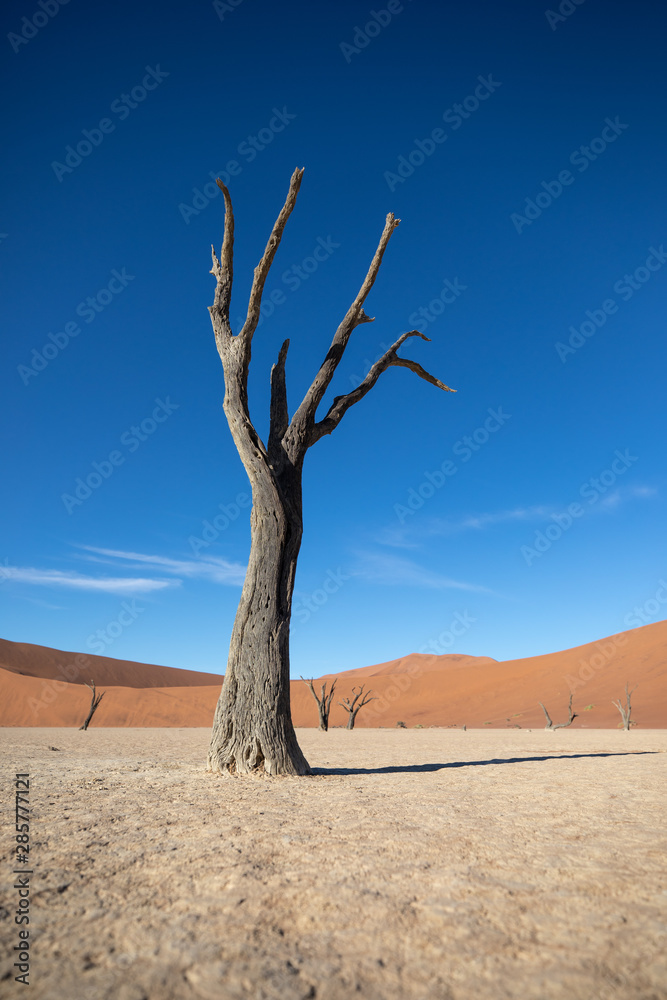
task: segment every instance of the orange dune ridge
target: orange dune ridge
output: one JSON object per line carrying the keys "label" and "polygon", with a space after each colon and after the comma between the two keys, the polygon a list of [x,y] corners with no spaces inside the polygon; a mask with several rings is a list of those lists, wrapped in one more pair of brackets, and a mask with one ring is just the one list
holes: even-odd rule
{"label": "orange dune ridge", "polygon": [[[352,687],[370,689],[375,699],[362,709],[356,720],[356,727],[394,727],[400,719],[405,725],[542,728],[545,720],[538,702],[543,701],[555,723],[565,721],[570,690],[573,694],[574,728],[617,728],[621,717],[611,701],[623,696],[626,680],[632,689],[633,718],[641,728],[667,728],[667,621],[661,621],[575,648],[541,656],[500,662],[484,656],[411,654],[389,662],[314,679],[315,690],[338,677],[329,725],[344,726],[348,715],[336,702],[352,695]],[[84,719],[91,699],[85,682],[94,678],[98,691],[106,692],[93,720],[92,727],[207,727],[211,724],[223,676],[68,652],[0,639],[0,726],[78,726]],[[317,726],[317,708],[310,692],[302,680],[291,681],[292,716],[296,728]]]}

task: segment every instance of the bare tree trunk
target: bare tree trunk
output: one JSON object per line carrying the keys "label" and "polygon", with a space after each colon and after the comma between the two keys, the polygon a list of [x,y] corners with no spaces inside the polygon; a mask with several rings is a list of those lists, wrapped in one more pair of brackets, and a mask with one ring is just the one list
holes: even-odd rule
{"label": "bare tree trunk", "polygon": [[100,695],[96,696],[95,684],[92,679],[90,685],[86,684],[92,692],[92,696],[91,703],[88,715],[82,726],[79,727],[79,731],[87,731],[88,727],[97,708],[103,697],[106,692],[102,692]]}
{"label": "bare tree trunk", "polygon": [[320,730],[327,732],[329,719],[331,701],[334,693],[337,678],[333,681],[328,696],[326,692],[326,683],[322,684],[320,698],[315,692],[312,679],[307,680],[302,677],[300,678],[307,684],[318,706],[319,726]]}
{"label": "bare tree trunk", "polygon": [[346,729],[351,730],[354,728],[356,717],[362,707],[372,700],[378,700],[376,696],[370,698],[371,692],[370,690],[364,694],[364,685],[362,685],[358,693],[354,686],[352,691],[354,698],[350,701],[349,697],[342,702],[337,703],[349,713]]}
{"label": "bare tree trunk", "polygon": [[612,700],[612,704],[617,707],[622,717],[624,730],[629,731],[632,724],[634,724],[631,719],[631,696],[636,688],[636,685],[630,692],[628,682],[626,682],[625,689],[625,694],[626,702],[625,707],[620,701],[620,699]]}
{"label": "bare tree trunk", "polygon": [[227,772],[241,774],[261,769],[270,774],[305,775],[311,771],[299,747],[291,720],[290,689],[289,632],[294,580],[302,533],[301,522],[293,510],[289,513],[275,505],[269,510],[255,503],[251,513],[251,549],[249,563],[232,633],[224,683],[216,710],[207,768],[218,773]]}
{"label": "bare tree trunk", "polygon": [[290,715],[289,631],[296,565],[302,536],[302,471],[306,450],[336,428],[347,411],[373,388],[381,374],[392,366],[406,368],[444,391],[453,391],[419,364],[396,353],[409,337],[428,339],[417,329],[402,334],[372,367],[362,382],[351,392],[335,397],[324,417],[317,421],[317,412],[355,327],[371,320],[362,307],[374,283],[391,235],[399,222],[390,212],[362,287],[335,332],[331,346],[303,399],[290,420],[285,379],[285,366],[289,340],[284,342],[271,372],[270,425],[265,445],[250,418],[247,390],[252,338],[258,326],[264,285],[298,194],[303,170],[294,171],[288,193],[254,274],[245,322],[237,334],[233,333],[229,316],[233,281],[234,214],[228,189],[218,180],[225,202],[225,227],[220,259],[212,249],[212,272],[217,280],[214,301],[209,310],[225,380],[224,412],[234,441],[252,486],[251,553],[232,634],[225,677],[215,714],[208,757],[208,771],[240,774],[261,771],[271,774],[304,775],[311,771],[298,745]]}

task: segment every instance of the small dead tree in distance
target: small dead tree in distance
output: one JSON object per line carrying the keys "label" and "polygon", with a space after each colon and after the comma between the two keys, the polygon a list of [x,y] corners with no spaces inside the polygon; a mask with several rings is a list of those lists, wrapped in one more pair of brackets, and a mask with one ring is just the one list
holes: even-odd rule
{"label": "small dead tree in distance", "polygon": [[[372,700],[378,700],[376,696],[370,698],[371,692],[370,690],[364,694],[364,685],[361,685],[360,691],[356,693],[356,688],[352,687],[353,698],[351,702],[349,698],[345,698],[343,702],[337,703],[349,713],[346,728],[351,731],[354,728],[356,717],[362,707]],[[356,704],[360,698],[359,704]]]}
{"label": "small dead tree in distance", "polygon": [[573,696],[571,693],[568,706],[568,721],[563,723],[554,724],[551,719],[548,712],[543,703],[539,702],[544,712],[547,722],[545,729],[550,730],[567,727],[578,717],[577,714],[572,712],[572,704]]}
{"label": "small dead tree in distance", "polygon": [[628,688],[628,682],[626,682],[625,689],[625,695],[626,703],[624,707],[619,699],[612,700],[612,704],[618,709],[622,717],[624,730],[628,731],[630,730],[630,726],[634,724],[631,718],[631,696],[635,689],[636,691],[637,684],[630,692]]}
{"label": "small dead tree in distance", "polygon": [[103,697],[106,692],[96,695],[96,692],[94,680],[91,679],[91,683],[84,682],[88,688],[89,687],[92,692],[92,697],[88,715],[82,726],[79,727],[79,731],[87,731],[88,727],[97,708]]}
{"label": "small dead tree in distance", "polygon": [[288,194],[254,273],[245,322],[236,334],[231,330],[230,311],[233,277],[234,218],[229,191],[219,179],[217,183],[224,195],[225,223],[220,259],[212,247],[212,273],[217,281],[213,304],[209,309],[217,348],[222,362],[225,388],[223,407],[234,441],[252,487],[251,546],[246,575],[232,633],[224,680],[214,719],[206,769],[215,773],[245,774],[262,770],[269,774],[305,775],[311,771],[295,737],[290,711],[289,631],[296,566],[303,532],[302,509],[302,471],[307,450],[334,430],[350,407],[365,397],[388,367],[405,367],[440,390],[453,391],[416,362],[398,355],[398,350],[410,337],[428,338],[415,329],[402,334],[372,366],[357,388],[335,398],[321,420],[316,414],[356,327],[371,320],[362,307],[375,282],[387,245],[399,221],[390,213],[362,285],[335,332],[329,348],[307,392],[291,417],[288,409],[285,370],[289,340],[284,341],[271,372],[269,435],[264,443],[250,418],[248,395],[248,379],[252,340],[259,321],[263,289],[301,185],[303,169],[296,169],[291,178]]}
{"label": "small dead tree in distance", "polygon": [[328,725],[331,703],[333,696],[337,678],[333,681],[328,695],[326,692],[326,683],[322,683],[320,698],[315,692],[312,679],[300,678],[308,685],[313,696],[318,705],[319,723],[319,729],[323,731],[328,731]]}

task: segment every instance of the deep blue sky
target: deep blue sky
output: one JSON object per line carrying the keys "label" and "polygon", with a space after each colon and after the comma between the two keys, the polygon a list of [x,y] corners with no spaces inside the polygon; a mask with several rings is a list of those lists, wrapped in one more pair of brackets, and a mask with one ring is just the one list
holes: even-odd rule
{"label": "deep blue sky", "polygon": [[[396,367],[308,455],[305,470],[305,535],[299,565],[291,644],[294,676],[349,669],[427,648],[509,658],[568,648],[641,623],[665,617],[665,533],[664,303],[667,284],[665,10],[653,2],[564,4],[571,15],[550,24],[543,5],[528,2],[451,4],[406,0],[385,25],[358,33],[385,5],[354,2],[238,3],[66,4],[45,23],[36,1],[3,6],[4,141],[2,231],[4,459],[1,635],[9,639],[195,669],[222,671],[249,546],[248,484],[222,413],[223,380],[207,311],[213,295],[209,245],[222,242],[223,203],[195,194],[236,160],[229,183],[237,217],[233,317],[241,316],[253,271],[296,166],[306,167],[301,192],[265,291],[279,301],[254,336],[250,404],[260,434],[267,430],[269,369],[289,335],[288,391],[295,409],[365,273],[389,210],[401,218],[366,309],[377,321],[357,328],[329,397],[349,390],[388,343],[419,321],[432,342],[412,341],[401,350],[458,390],[448,395]],[[96,467],[107,474],[82,503],[66,500]],[[67,150],[86,139],[80,164]]]}

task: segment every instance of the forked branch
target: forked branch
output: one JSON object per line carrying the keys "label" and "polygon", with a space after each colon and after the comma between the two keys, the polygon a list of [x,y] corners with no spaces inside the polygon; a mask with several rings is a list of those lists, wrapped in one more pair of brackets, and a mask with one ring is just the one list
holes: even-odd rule
{"label": "forked branch", "polygon": [[324,731],[328,731],[328,726],[331,702],[333,697],[337,678],[332,683],[329,693],[326,692],[326,683],[322,683],[320,698],[315,692],[312,679],[306,679],[300,677],[308,686],[318,706],[319,722],[319,728]]}
{"label": "forked branch", "polygon": [[636,689],[637,685],[630,691],[628,688],[628,682],[626,682],[625,689],[625,706],[621,703],[620,699],[612,700],[612,704],[619,710],[623,721],[623,728],[629,732],[630,726],[634,724],[631,718],[631,695]]}
{"label": "forked branch", "polygon": [[345,698],[343,702],[337,703],[349,713],[347,725],[346,729],[353,729],[357,715],[362,707],[372,700],[378,700],[376,696],[370,698],[371,692],[370,690],[364,694],[364,685],[361,685],[361,689],[357,692],[355,687],[352,688],[353,699]]}
{"label": "forked branch", "polygon": [[347,410],[367,394],[387,367],[406,367],[426,381],[446,391],[454,391],[428,372],[417,362],[397,355],[398,349],[410,336],[430,340],[417,330],[404,333],[372,367],[360,385],[351,392],[335,398],[325,417],[316,423],[316,411],[331,381],[356,326],[373,320],[364,311],[363,305],[375,282],[391,235],[399,223],[391,212],[387,215],[383,231],[361,287],[333,336],[328,352],[306,394],[290,421],[287,400],[285,366],[288,341],[284,343],[271,374],[271,414],[268,444],[265,448],[251,421],[248,409],[247,383],[251,352],[251,342],[259,321],[263,289],[286,225],[295,205],[304,169],[296,169],[292,175],[288,193],[254,274],[246,318],[240,331],[234,336],[229,318],[233,276],[234,218],[229,191],[221,180],[217,182],[225,197],[225,227],[220,259],[212,248],[212,272],[216,278],[215,302],[209,309],[226,378],[226,410],[233,415],[232,432],[245,464],[269,463],[275,475],[285,468],[285,461],[297,467],[310,446],[337,426]]}
{"label": "forked branch", "polygon": [[88,688],[89,687],[92,692],[92,697],[88,715],[82,726],[78,729],[86,731],[98,706],[106,692],[102,692],[100,695],[96,695],[96,692],[94,680],[91,680],[91,683],[84,682]]}
{"label": "forked branch", "polygon": [[303,434],[313,425],[317,408],[329,385],[346,348],[352,332],[359,325],[366,322],[372,322],[374,318],[367,316],[363,309],[363,305],[374,284],[381,265],[384,253],[394,230],[399,224],[393,213],[389,213],[386,218],[384,229],[365,278],[355,298],[335,333],[325,359],[294,416],[293,421],[294,428]]}
{"label": "forked branch", "polygon": [[547,722],[545,729],[552,730],[560,728],[565,728],[571,725],[575,718],[578,718],[577,714],[572,712],[572,705],[573,695],[570,694],[568,709],[568,721],[563,723],[554,724],[550,717],[548,712],[543,703],[539,702],[539,703],[542,708],[546,718]]}
{"label": "forked branch", "polygon": [[401,335],[379,360],[374,363],[363,381],[355,389],[344,395],[336,397],[324,418],[313,426],[309,438],[309,446],[323,436],[332,432],[350,407],[364,397],[374,386],[383,372],[391,366],[405,367],[416,373],[419,377],[445,391],[456,392],[428,372],[417,362],[398,356],[397,349],[409,338],[415,336],[427,341],[431,340],[419,331],[413,330]]}
{"label": "forked branch", "polygon": [[[238,335],[246,347],[244,354],[247,365],[250,359],[250,343],[259,321],[263,288],[281,240],[286,223],[295,205],[304,169],[296,169],[292,175],[286,200],[276,220],[262,256],[255,270],[250,294],[246,319]],[[230,194],[226,186],[218,179],[216,183],[223,192],[225,205],[225,227],[220,260],[212,247],[212,271],[217,280],[214,304],[209,310],[213,319],[216,336],[232,336],[229,318],[233,277],[234,216]],[[215,327],[217,318],[219,328]]]}

